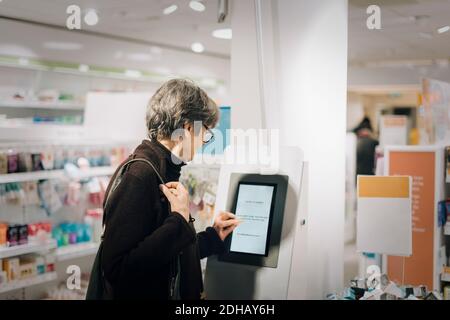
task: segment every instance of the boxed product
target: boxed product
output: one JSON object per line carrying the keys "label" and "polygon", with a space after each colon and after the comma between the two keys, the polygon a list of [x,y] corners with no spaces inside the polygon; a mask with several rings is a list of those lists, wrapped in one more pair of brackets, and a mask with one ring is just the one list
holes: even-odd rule
{"label": "boxed product", "polygon": [[18,244],[20,245],[27,244],[28,242],[28,225],[24,224],[26,225],[18,225]]}
{"label": "boxed product", "polygon": [[33,277],[37,275],[36,259],[35,255],[27,255],[20,257],[20,278],[23,279]]}
{"label": "boxed product", "polygon": [[19,241],[19,225],[9,225],[8,227],[7,234],[7,238],[8,246],[14,246],[18,245]]}
{"label": "boxed product", "polygon": [[37,272],[35,263],[21,263],[20,266],[19,270],[20,274],[20,279],[24,279],[36,276]]}
{"label": "boxed product", "polygon": [[8,281],[7,277],[7,273],[4,271],[0,271],[0,288],[4,283],[5,285]]}
{"label": "boxed product", "polygon": [[3,270],[6,272],[8,281],[13,281],[19,279],[20,275],[20,262],[18,258],[8,258],[3,261]]}
{"label": "boxed product", "polygon": [[44,260],[45,258],[46,272],[51,272],[55,271],[55,266],[56,258],[54,254],[46,254]]}
{"label": "boxed product", "polygon": [[40,256],[38,256],[35,258],[36,270],[37,274],[40,275],[45,273],[46,271],[46,266],[44,257]]}
{"label": "boxed product", "polygon": [[8,225],[6,224],[0,223],[0,248],[3,247],[5,247],[7,244],[7,239]]}

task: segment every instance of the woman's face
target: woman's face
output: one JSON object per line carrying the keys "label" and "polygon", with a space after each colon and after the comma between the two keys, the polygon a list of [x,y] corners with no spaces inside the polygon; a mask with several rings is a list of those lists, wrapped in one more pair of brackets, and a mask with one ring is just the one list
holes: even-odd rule
{"label": "woman's face", "polygon": [[204,125],[200,122],[193,124],[186,124],[184,128],[184,136],[182,140],[182,148],[181,157],[183,161],[188,162],[192,161],[196,153],[201,149],[204,144],[205,138],[205,134],[208,132]]}

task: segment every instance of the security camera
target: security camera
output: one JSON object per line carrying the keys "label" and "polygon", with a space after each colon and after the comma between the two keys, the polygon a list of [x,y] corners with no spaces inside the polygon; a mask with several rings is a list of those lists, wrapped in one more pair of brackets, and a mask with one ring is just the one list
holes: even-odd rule
{"label": "security camera", "polygon": [[225,20],[228,14],[229,4],[229,0],[219,0],[218,13],[218,23],[223,23]]}

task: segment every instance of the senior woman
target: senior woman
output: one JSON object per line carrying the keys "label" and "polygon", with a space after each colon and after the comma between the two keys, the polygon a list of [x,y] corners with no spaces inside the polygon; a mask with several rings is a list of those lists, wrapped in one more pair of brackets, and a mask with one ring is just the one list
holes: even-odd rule
{"label": "senior woman", "polygon": [[[142,160],[129,164],[118,185],[108,200],[105,209],[105,229],[102,253],[100,263],[111,299],[156,299],[160,300],[175,299],[200,299],[203,288],[200,260],[208,256],[221,253],[224,249],[223,241],[237,225],[238,221],[232,213],[222,212],[216,217],[213,226],[196,235],[189,212],[189,194],[179,181],[181,167],[187,162],[191,161],[197,149],[213,138],[211,129],[218,123],[219,111],[217,106],[203,90],[190,81],[177,79],[167,82],[156,92],[149,103],[146,117],[149,139],[142,142],[135,150],[132,158],[145,159],[153,164],[154,168]],[[167,183],[162,184],[161,179]]]}

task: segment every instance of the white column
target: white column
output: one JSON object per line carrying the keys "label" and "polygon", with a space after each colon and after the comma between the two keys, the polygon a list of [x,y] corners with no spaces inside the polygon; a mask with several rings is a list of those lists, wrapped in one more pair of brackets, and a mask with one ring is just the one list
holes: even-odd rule
{"label": "white column", "polygon": [[[246,121],[269,128],[279,128],[283,144],[298,146],[304,150],[306,159],[309,163],[308,208],[309,214],[308,257],[309,269],[297,272],[308,272],[308,298],[324,298],[327,293],[340,290],[343,286],[343,261],[345,194],[345,157],[347,70],[347,0],[240,0],[234,2],[232,23],[233,33],[232,68],[231,77],[233,99],[236,104],[234,119],[239,119],[232,127],[248,128],[248,125],[240,125]],[[259,106],[263,116],[254,111],[255,106]],[[243,87],[236,91],[236,86]]]}

